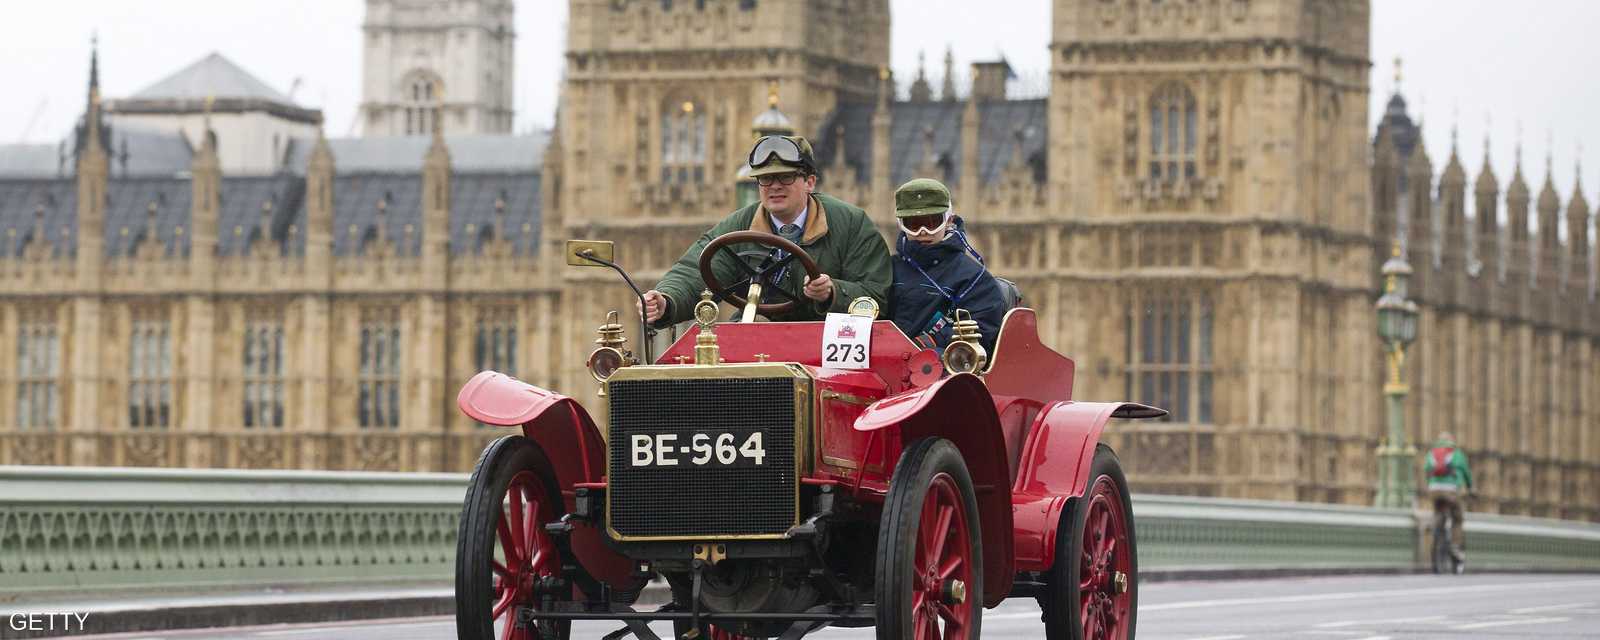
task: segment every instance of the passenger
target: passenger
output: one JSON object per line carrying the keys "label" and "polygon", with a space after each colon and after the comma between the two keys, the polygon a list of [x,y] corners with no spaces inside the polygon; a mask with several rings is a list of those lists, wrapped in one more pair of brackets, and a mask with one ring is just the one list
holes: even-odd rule
{"label": "passenger", "polygon": [[956,308],[965,309],[978,324],[982,334],[980,343],[991,356],[1000,325],[1010,307],[999,280],[987,271],[981,256],[969,243],[964,232],[964,221],[953,212],[949,189],[937,180],[921,178],[911,180],[898,188],[895,195],[897,221],[901,232],[897,240],[890,308],[892,321],[919,346],[936,349],[941,353],[952,337]]}
{"label": "passenger", "polygon": [[[812,280],[798,266],[786,269],[779,284],[789,291],[799,291],[812,302],[770,320],[792,321],[821,320],[830,312],[846,312],[851,301],[866,295],[885,306],[893,271],[887,246],[868,216],[857,206],[814,191],[818,176],[811,146],[803,137],[765,136],[757,141],[749,156],[750,175],[758,182],[760,201],[736,210],[701,236],[663,277],[656,287],[644,293],[642,314],[657,327],[688,320],[705,284],[697,268],[701,252],[713,239],[733,231],[758,230],[785,237],[806,250],[822,273]],[[718,261],[716,277],[722,283],[733,283],[741,278],[734,263]],[[763,294],[764,302],[786,300]]]}

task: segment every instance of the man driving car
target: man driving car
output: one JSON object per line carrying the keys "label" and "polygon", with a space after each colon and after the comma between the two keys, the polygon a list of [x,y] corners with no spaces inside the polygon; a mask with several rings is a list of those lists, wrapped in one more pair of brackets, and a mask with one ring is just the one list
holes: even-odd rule
{"label": "man driving car", "polygon": [[[828,312],[845,312],[853,298],[869,296],[884,306],[893,274],[887,244],[861,208],[816,191],[817,171],[810,144],[800,136],[765,136],[757,141],[749,155],[750,176],[758,182],[760,200],[735,211],[705,233],[681,257],[654,288],[644,293],[642,313],[647,321],[659,327],[687,320],[706,285],[699,270],[701,252],[715,239],[731,232],[748,230],[775,234],[794,243],[813,259],[820,273],[813,279],[797,264],[782,265],[786,252],[752,243],[738,243],[731,247],[759,272],[764,265],[777,267],[764,272],[762,302],[783,301],[797,293],[803,299],[791,309],[768,319],[782,321],[822,320]],[[735,263],[732,255],[716,255],[711,264],[714,279],[724,285],[738,282],[751,271]]]}

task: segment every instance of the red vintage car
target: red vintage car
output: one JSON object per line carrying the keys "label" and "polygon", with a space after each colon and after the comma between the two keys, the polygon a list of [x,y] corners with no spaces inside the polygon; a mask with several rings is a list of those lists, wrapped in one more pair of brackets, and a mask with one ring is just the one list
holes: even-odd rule
{"label": "red vintage car", "polygon": [[[1012,596],[1038,599],[1047,638],[1133,638],[1137,599],[1135,534],[1127,487],[1116,454],[1098,440],[1109,419],[1161,417],[1164,410],[1134,403],[1073,400],[1074,362],[1041,344],[1033,309],[1013,308],[1004,319],[991,362],[966,324],[941,358],[916,346],[889,320],[857,320],[872,336],[859,368],[823,367],[826,323],[717,322],[717,306],[709,297],[696,308],[697,325],[659,356],[636,365],[615,320],[601,327],[601,346],[589,360],[609,412],[603,428],[573,399],[488,370],[475,376],[459,391],[458,407],[474,420],[520,430],[489,444],[472,474],[460,524],[456,581],[459,638],[568,638],[572,620],[615,620],[621,626],[606,638],[656,639],[647,622],[670,619],[679,638],[799,638],[824,626],[876,627],[879,639],[979,638],[982,612]],[[702,273],[721,298],[762,314],[776,312],[755,287],[771,287],[773,268],[796,259],[814,276],[818,273],[802,249],[777,236],[743,231],[714,241],[701,261]],[[738,241],[780,248],[728,289],[711,278],[710,256]],[[568,262],[615,266],[607,243],[571,242]],[[633,607],[644,585],[660,577],[671,586],[672,600],[660,607]],[[851,306],[860,315],[876,312],[870,301]]]}

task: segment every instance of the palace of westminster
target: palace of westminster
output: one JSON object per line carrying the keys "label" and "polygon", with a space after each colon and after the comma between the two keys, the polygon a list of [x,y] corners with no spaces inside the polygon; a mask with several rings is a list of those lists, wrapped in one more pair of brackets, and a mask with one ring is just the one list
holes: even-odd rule
{"label": "palace of westminster", "polygon": [[215,53],[129,97],[100,97],[98,53],[90,56],[88,97],[78,127],[59,144],[0,147],[0,464],[466,471],[495,430],[469,421],[454,406],[458,386],[480,369],[496,369],[599,406],[584,360],[607,309],[632,313],[632,294],[611,271],[566,267],[561,244],[570,237],[615,240],[620,261],[642,285],[654,281],[703,231],[749,196],[739,176],[754,131],[790,130],[812,138],[822,165],[820,189],[863,206],[891,239],[893,187],[915,175],[945,180],[991,270],[1018,282],[1048,344],[1077,360],[1077,398],[1140,400],[1172,409],[1170,420],[1117,423],[1108,432],[1138,492],[1371,504],[1383,431],[1384,350],[1375,329],[1380,264],[1397,250],[1411,263],[1420,329],[1405,361],[1407,438],[1414,444],[1451,430],[1469,454],[1479,486],[1476,510],[1600,521],[1600,306],[1589,246],[1596,222],[1581,185],[1552,185],[1547,160],[1500,177],[1465,148],[1431,159],[1401,94],[1391,96],[1376,131],[1368,130],[1370,0],[1052,0],[1048,92],[1013,97],[1005,61],[981,63],[938,86],[889,74],[889,0],[571,0],[557,125],[548,132],[513,136],[511,0],[367,0],[359,138],[325,138],[320,117]]}

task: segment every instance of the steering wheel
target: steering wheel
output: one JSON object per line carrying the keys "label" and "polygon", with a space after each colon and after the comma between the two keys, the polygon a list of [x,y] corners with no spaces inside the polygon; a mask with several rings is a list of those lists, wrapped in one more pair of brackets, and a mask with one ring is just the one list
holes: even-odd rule
{"label": "steering wheel", "polygon": [[[768,286],[788,300],[774,303],[757,303],[756,312],[769,317],[791,311],[805,299],[803,295],[784,289],[781,284],[770,279],[796,259],[811,279],[819,278],[822,273],[812,258],[796,244],[780,236],[760,231],[746,230],[728,233],[713,239],[702,252],[699,259],[699,270],[703,281],[717,298],[725,299],[738,306],[747,306],[748,301],[736,291],[741,290],[747,285],[762,284],[764,289]],[[758,266],[751,266],[732,249],[730,245],[743,242],[753,243],[785,252],[786,256],[777,260],[770,260]],[[725,288],[717,279],[712,268],[713,260],[719,252],[727,253],[739,267],[744,277]]]}

